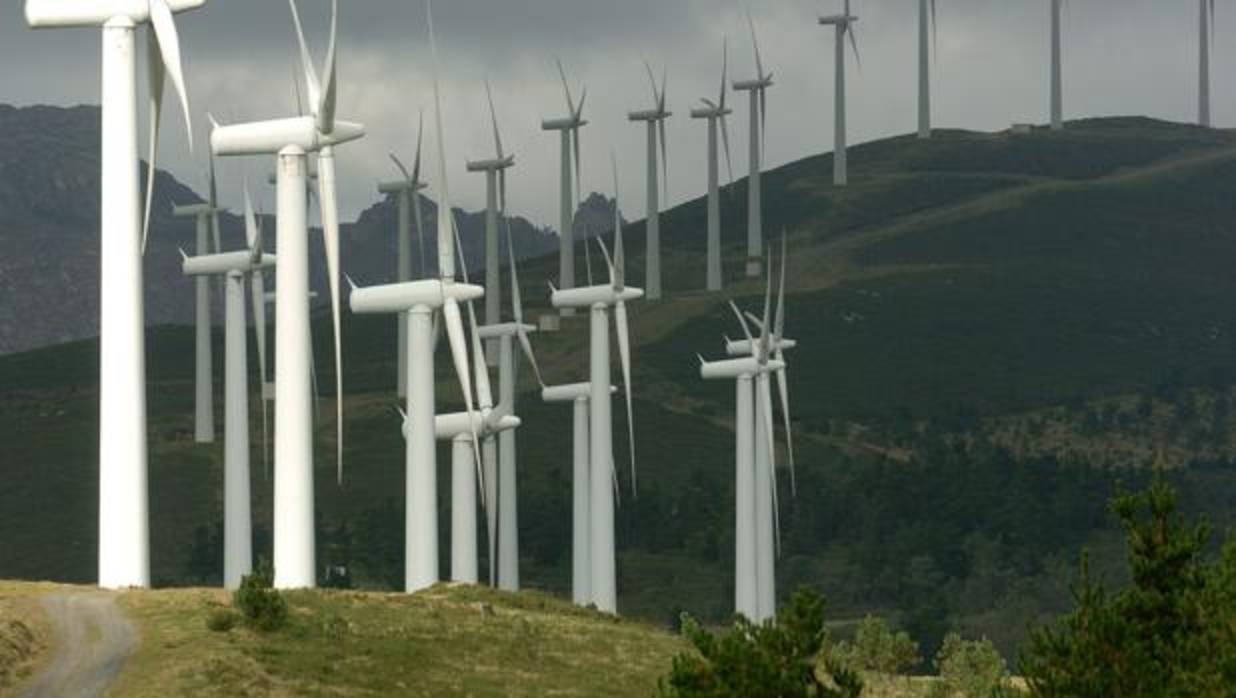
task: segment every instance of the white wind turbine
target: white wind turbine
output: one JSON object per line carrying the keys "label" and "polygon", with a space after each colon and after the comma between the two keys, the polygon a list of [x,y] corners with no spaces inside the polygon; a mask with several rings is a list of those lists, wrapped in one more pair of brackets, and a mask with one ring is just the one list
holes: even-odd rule
{"label": "white wind turbine", "polygon": [[[557,65],[562,82],[568,110],[567,117],[542,120],[542,131],[560,131],[561,149],[560,212],[559,224],[560,246],[560,258],[559,283],[565,291],[575,287],[573,225],[576,206],[576,197],[580,192],[580,129],[588,123],[582,116],[587,97],[587,87],[583,88],[580,101],[575,104],[562,64],[559,60]],[[561,315],[568,316],[574,313],[574,308],[563,308]],[[572,171],[574,178],[574,189],[572,185]]]}
{"label": "white wind turbine", "polygon": [[[426,1],[429,34],[434,60],[434,110],[438,152],[439,206],[437,220],[438,266],[440,278],[353,289],[349,300],[354,313],[401,313],[409,316],[408,346],[407,435],[405,442],[406,490],[405,562],[405,589],[411,593],[439,582],[434,374],[434,314],[440,309],[455,368],[468,415],[474,414],[468,350],[460,304],[483,297],[484,288],[455,281],[455,259],[441,107],[436,41],[433,27],[431,2]],[[472,433],[473,447],[476,452],[476,434]]]}
{"label": "white wind turbine", "polygon": [[761,161],[765,143],[767,106],[766,90],[774,84],[772,71],[765,74],[753,18],[747,14],[755,57],[756,77],[749,80],[735,81],[732,86],[735,91],[747,91],[749,95],[750,116],[748,200],[747,258],[746,273],[747,277],[758,277],[762,272],[760,259],[763,252]]}
{"label": "white wind turbine", "polygon": [[820,25],[835,27],[835,94],[834,185],[845,186],[848,182],[847,141],[847,130],[845,46],[847,35],[857,61],[861,65],[853,25],[858,21],[858,17],[852,14],[850,8],[850,0],[844,0],[844,14],[821,17],[818,21]]}
{"label": "white wind turbine", "polygon": [[[505,154],[490,86],[487,80],[485,87],[492,123],[495,146],[495,157],[488,160],[470,161],[466,164],[468,172],[483,172],[486,176],[487,205],[486,209],[484,251],[485,287],[485,322],[488,326],[500,322],[501,308],[499,237],[498,219],[506,213],[506,170],[515,165],[515,154]],[[491,343],[489,359],[495,362],[494,347]]]}
{"label": "white wind turbine", "polygon": [[1212,127],[1210,96],[1211,89],[1210,70],[1210,60],[1211,42],[1214,36],[1214,18],[1215,4],[1214,0],[1199,0],[1200,10],[1199,45],[1199,125],[1206,127]]}
{"label": "white wind turbine", "polygon": [[334,147],[364,136],[364,126],[336,119],[337,85],[336,61],[338,2],[333,0],[330,40],[321,83],[313,67],[294,0],[289,0],[311,107],[309,116],[214,127],[211,138],[213,152],[220,156],[277,155],[277,249],[281,260],[277,271],[276,354],[274,553],[275,587],[280,588],[303,588],[316,586],[314,506],[308,239],[306,188],[308,153],[318,153],[319,199],[334,330],[336,382],[336,452],[338,476],[342,480],[342,408],[343,404],[339,293],[339,238]]}
{"label": "white wind turbine", "polygon": [[766,387],[768,373],[784,369],[784,362],[769,357],[769,303],[771,296],[771,273],[765,299],[764,326],[758,341],[752,338],[740,311],[730,303],[748,338],[746,343],[757,350],[752,355],[709,363],[700,357],[701,377],[706,380],[736,380],[735,563],[735,611],[759,623],[775,615],[775,591],[772,564],[775,542],[775,476],[773,460],[771,401]]}
{"label": "white wind turbine", "polygon": [[[411,241],[413,219],[415,223],[419,255],[420,275],[423,279],[427,274],[420,192],[428,186],[421,180],[421,155],[423,131],[423,117],[419,122],[414,164],[411,173],[393,152],[390,158],[402,175],[402,179],[380,183],[378,189],[381,194],[395,194],[397,202],[397,282],[412,281]],[[403,353],[407,351],[407,318],[401,314],[397,319],[397,395],[402,398],[406,396],[407,360]]]}
{"label": "white wind turbine", "polygon": [[[646,291],[648,300],[659,300],[662,296],[661,249],[659,219],[661,187],[666,187],[665,196],[668,200],[667,146],[666,121],[673,115],[666,107],[667,72],[663,72],[662,81],[659,89],[650,64],[645,63],[652,91],[653,104],[651,109],[628,113],[629,121],[646,123],[647,137],[646,244]],[[658,180],[658,140],[660,146],[661,182],[659,187]]]}
{"label": "white wind turbine", "polygon": [[275,256],[262,253],[261,238],[246,187],[246,226],[248,249],[236,252],[207,254],[190,257],[182,252],[184,275],[201,278],[224,276],[226,280],[225,333],[224,536],[224,586],[230,589],[238,588],[243,577],[252,571],[250,499],[250,450],[247,378],[248,372],[246,341],[245,280],[248,276],[253,284],[249,300],[255,312],[255,334],[262,335],[263,327],[258,321],[264,311],[264,299],[260,292],[260,272],[275,265]]}
{"label": "white wind turbine", "polygon": [[[490,584],[513,592],[519,590],[519,562],[516,429],[506,429],[497,433],[496,440],[493,434],[485,434],[482,443],[482,460],[485,470],[484,479],[487,485],[487,519],[489,538]],[[524,323],[521,293],[510,226],[507,221],[508,260],[510,269],[513,322],[490,324],[480,327],[478,332],[482,340],[493,341],[498,343],[499,403],[514,413],[517,372],[515,344],[517,340],[523,353],[532,367],[538,384],[545,387],[528,335],[538,329],[533,325]]]}
{"label": "white wind turbine", "polygon": [[625,285],[625,260],[621,215],[618,204],[617,167],[613,173],[615,196],[615,254],[612,260],[606,251],[611,283],[565,290],[552,289],[551,302],[555,308],[585,308],[590,310],[589,415],[590,547],[591,568],[589,578],[591,601],[600,610],[611,613],[617,611],[614,526],[614,488],[610,485],[617,480],[613,461],[608,308],[613,307],[626,400],[633,491],[636,486],[633,414],[631,398],[631,363],[629,328],[626,303],[643,298],[643,290]]}
{"label": "white wind turbine", "polygon": [[719,194],[718,124],[723,141],[730,182],[734,181],[730,152],[727,118],[733,111],[727,107],[728,77],[728,41],[723,46],[723,68],[719,96],[716,102],[706,98],[701,100],[706,108],[691,109],[692,118],[708,120],[708,175],[706,289],[710,291],[719,291],[722,287],[720,200]]}
{"label": "white wind turbine", "polygon": [[150,126],[149,176],[155,172],[164,79],[170,79],[179,96],[192,149],[192,128],[174,14],[201,8],[207,0],[108,0],[67,2],[63,0],[25,0],[25,19],[30,28],[102,27],[101,226],[99,441],[99,528],[98,585],[105,588],[146,587],[150,585],[147,465],[147,445],[142,252],[149,228],[150,190],[147,194],[145,223],[142,218],[137,130],[136,29],[147,23]]}
{"label": "white wind turbine", "polygon": [[1063,128],[1063,102],[1061,16],[1064,0],[1050,0],[1051,12],[1051,52],[1050,95],[1050,116],[1052,129],[1059,130]]}
{"label": "white wind turbine", "polygon": [[930,58],[932,52],[938,52],[937,33],[938,29],[936,0],[919,0],[919,75],[918,138],[927,140],[932,136],[930,77]]}
{"label": "white wind turbine", "polygon": [[[215,439],[213,396],[213,359],[211,338],[212,332],[210,289],[210,277],[201,275],[195,279],[195,443],[212,443]],[[173,216],[179,218],[194,218],[196,226],[196,254],[200,256],[210,254],[212,236],[215,252],[221,252],[215,192],[216,188],[212,158],[209,187],[211,193],[210,201],[199,204],[173,206]]]}

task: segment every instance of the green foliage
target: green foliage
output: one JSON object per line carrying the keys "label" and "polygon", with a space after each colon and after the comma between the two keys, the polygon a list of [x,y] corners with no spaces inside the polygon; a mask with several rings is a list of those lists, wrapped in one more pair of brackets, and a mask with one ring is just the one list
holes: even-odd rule
{"label": "green foliage", "polygon": [[887,674],[898,674],[906,671],[920,662],[918,644],[904,631],[894,631],[884,619],[869,615],[860,622],[852,642],[841,642],[834,655],[851,668]]}
{"label": "green foliage", "polygon": [[209,630],[213,632],[221,632],[226,633],[233,629],[239,620],[238,614],[234,611],[230,609],[216,607],[209,609],[206,620],[206,625]]}
{"label": "green foliage", "polygon": [[233,593],[233,604],[243,615],[250,626],[262,632],[273,632],[284,626],[288,616],[288,604],[280,593],[273,588],[273,570],[266,560],[262,558],[253,572],[243,578],[240,587]]}
{"label": "green foliage", "polygon": [[1008,676],[1006,663],[989,639],[966,640],[956,633],[951,633],[946,636],[936,659],[936,665],[943,683],[951,693],[970,698],[990,698],[1000,690]]}
{"label": "green foliage", "polygon": [[697,651],[676,656],[670,674],[661,681],[660,691],[662,698],[788,698],[813,696],[819,698],[859,698],[863,684],[856,674],[825,655],[827,633],[824,623],[825,600],[811,591],[799,590],[773,621],[758,626],[740,615],[729,633],[714,635],[689,616],[684,618],[683,632]]}
{"label": "green foliage", "polygon": [[1205,522],[1188,521],[1177,512],[1177,494],[1172,488],[1160,481],[1141,493],[1117,497],[1111,508],[1125,527],[1132,586],[1111,594],[1091,578],[1086,557],[1082,559],[1080,579],[1074,590],[1076,609],[1057,626],[1036,630],[1021,664],[1034,696],[1049,698],[1098,695],[1131,698],[1172,698],[1229,696],[1236,679],[1236,542],[1229,541],[1218,561],[1209,564],[1203,555],[1211,532]]}

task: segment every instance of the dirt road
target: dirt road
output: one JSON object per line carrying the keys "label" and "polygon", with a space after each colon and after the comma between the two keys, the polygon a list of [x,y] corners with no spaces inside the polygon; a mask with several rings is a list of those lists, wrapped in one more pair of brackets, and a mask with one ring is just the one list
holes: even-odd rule
{"label": "dirt road", "polygon": [[135,628],[124,616],[116,604],[114,595],[101,593],[56,594],[46,597],[43,602],[50,622],[55,629],[56,638],[52,657],[47,667],[27,685],[19,695],[23,698],[57,698],[71,696],[85,698],[102,697],[137,644]]}

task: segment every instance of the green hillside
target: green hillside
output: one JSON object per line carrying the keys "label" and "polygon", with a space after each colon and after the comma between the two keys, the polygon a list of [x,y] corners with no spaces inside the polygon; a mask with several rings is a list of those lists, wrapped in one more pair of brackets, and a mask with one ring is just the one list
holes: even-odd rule
{"label": "green hillside", "polygon": [[[1233,520],[1232,384],[1236,374],[1236,282],[1227,270],[1236,258],[1236,199],[1236,134],[1139,119],[1105,119],[1071,123],[1066,131],[1020,135],[945,131],[929,142],[899,137],[852,148],[850,188],[831,187],[831,156],[810,157],[765,175],[766,231],[787,232],[790,251],[787,331],[803,343],[791,356],[790,387],[795,423],[797,497],[781,477],[783,552],[778,573],[781,593],[806,583],[826,592],[835,616],[857,617],[871,609],[896,616],[930,648],[948,626],[989,635],[1008,653],[1021,641],[1028,623],[1062,609],[1080,546],[1092,546],[1096,571],[1114,568],[1120,556],[1104,506],[1117,483],[1138,484],[1155,461],[1174,466],[1188,506],[1224,524]],[[737,279],[745,257],[745,180],[723,194],[726,276],[737,283],[727,295],[703,294],[704,207],[699,199],[662,215],[668,301],[634,307],[639,485],[638,499],[625,487],[618,513],[620,611],[665,624],[682,609],[719,621],[732,606],[732,387],[698,380],[696,353],[719,357],[721,335],[740,333],[724,303],[731,295],[754,310],[763,285]],[[0,442],[6,443],[0,496],[0,576],[89,582],[94,576],[96,492],[96,351],[90,342],[0,358]],[[388,589],[402,586],[402,443],[394,410],[394,319],[345,317],[346,484],[334,484],[332,394],[323,398],[317,482],[321,564],[347,564],[360,588]],[[163,328],[149,334],[152,562],[160,585],[217,583],[221,513],[221,448],[192,444],[192,333],[188,328]],[[521,372],[520,513],[524,585],[560,594],[568,590],[570,525],[569,412],[541,404],[527,371]],[[582,379],[586,320],[577,317],[556,335],[533,338],[550,382]],[[270,489],[255,445],[254,511],[259,551],[269,549]],[[542,258],[520,268],[532,314],[543,307],[556,258]],[[317,322],[316,344],[324,391],[332,386],[328,322]],[[628,230],[632,284],[642,280],[643,232],[639,222]],[[625,439],[615,439],[621,479],[627,485]],[[440,386],[454,384],[440,356]]]}

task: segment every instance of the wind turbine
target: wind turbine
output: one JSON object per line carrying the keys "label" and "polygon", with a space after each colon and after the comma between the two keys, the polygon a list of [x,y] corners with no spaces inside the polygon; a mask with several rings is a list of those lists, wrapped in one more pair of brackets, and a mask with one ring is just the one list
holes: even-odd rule
{"label": "wind turbine", "polygon": [[749,120],[750,124],[749,155],[747,253],[746,276],[757,277],[762,273],[761,255],[763,251],[761,161],[766,133],[767,89],[773,85],[773,72],[765,73],[753,19],[748,12],[748,20],[755,57],[756,77],[749,80],[735,81],[732,86],[735,91],[745,91],[749,93]]}
{"label": "wind turbine", "polygon": [[1210,44],[1214,34],[1214,14],[1215,4],[1214,0],[1199,0],[1200,10],[1199,45],[1199,125],[1208,128],[1212,126],[1210,96],[1211,87],[1210,72]]}
{"label": "wind turbine", "polygon": [[[482,443],[482,455],[487,489],[487,519],[489,538],[490,584],[513,592],[519,590],[519,551],[516,471],[517,467],[516,429],[505,429],[497,433],[497,443],[493,434],[485,434]],[[528,335],[536,331],[536,326],[524,323],[521,294],[512,237],[508,221],[507,226],[508,261],[510,268],[513,322],[490,324],[480,327],[478,332],[481,339],[498,342],[499,402],[514,413],[517,370],[514,342],[518,341],[523,353],[532,367],[538,384],[545,387]]]}
{"label": "wind turbine", "polygon": [[745,347],[755,350],[750,355],[709,363],[700,357],[701,377],[706,380],[736,380],[736,448],[735,611],[759,623],[775,616],[775,575],[774,562],[777,545],[777,511],[771,399],[768,380],[769,374],[785,370],[784,360],[772,358],[772,339],[770,332],[771,268],[759,340],[752,337],[746,321],[736,305],[731,305],[747,337]]}
{"label": "wind turbine", "polygon": [[[411,593],[439,582],[434,374],[434,314],[440,310],[467,413],[474,414],[468,351],[460,305],[484,296],[484,288],[456,281],[451,209],[447,176],[436,45],[430,1],[426,1],[429,34],[434,60],[434,115],[438,149],[439,209],[437,232],[439,278],[362,288],[352,287],[350,304],[354,313],[399,313],[408,315],[407,385],[407,437],[405,441],[406,491],[405,562],[405,589]],[[473,449],[478,452],[476,435],[472,432]]]}
{"label": "wind turbine", "polygon": [[[210,290],[210,277],[197,276],[195,283],[195,443],[213,443],[215,439],[213,396],[213,361],[211,337],[212,330]],[[211,222],[215,217],[215,210],[211,202],[198,204],[173,206],[173,216],[179,218],[194,218],[196,225],[196,254],[200,256],[210,254]],[[222,251],[216,245],[214,251]]]}
{"label": "wind turbine", "polygon": [[289,0],[311,107],[309,116],[222,126],[215,123],[211,138],[213,152],[220,156],[277,155],[277,249],[281,260],[277,270],[276,351],[274,554],[275,587],[283,589],[316,586],[311,369],[311,343],[309,319],[309,277],[306,185],[308,153],[318,153],[319,198],[334,330],[336,382],[336,451],[338,478],[342,481],[342,409],[343,405],[339,291],[339,226],[337,206],[334,147],[363,137],[364,126],[336,119],[337,85],[336,61],[338,2],[333,0],[330,39],[322,83],[312,65],[295,1]]}
{"label": "wind turbine", "polygon": [[192,128],[174,14],[201,8],[207,0],[114,0],[94,2],[66,2],[62,0],[25,0],[25,19],[30,28],[102,27],[101,220],[99,443],[99,531],[98,584],[104,588],[145,587],[150,585],[147,467],[147,445],[142,252],[149,228],[151,191],[147,190],[146,215],[143,223],[138,167],[136,29],[147,23],[150,130],[149,176],[155,172],[164,80],[169,78],[179,96],[192,150]]}
{"label": "wind turbine", "polygon": [[659,89],[650,64],[645,63],[652,91],[653,104],[651,109],[628,113],[629,121],[645,123],[647,132],[647,187],[646,210],[647,251],[646,258],[646,291],[648,300],[659,300],[662,295],[661,253],[659,219],[658,150],[658,139],[660,147],[660,162],[662,170],[661,186],[668,187],[666,120],[673,115],[666,107],[667,72],[663,72],[661,84]]}
{"label": "wind turbine", "polygon": [[[557,61],[557,66],[562,82],[569,115],[562,118],[542,120],[542,131],[560,131],[561,147],[560,215],[559,227],[560,241],[560,260],[559,283],[564,291],[575,287],[574,267],[573,223],[577,203],[575,197],[580,192],[580,129],[588,123],[582,116],[587,97],[587,87],[583,89],[578,105],[574,100],[561,61]],[[562,308],[561,315],[566,316],[574,315],[574,308]],[[572,172],[574,172],[574,190],[572,186]],[[572,171],[572,156],[574,167]]]}
{"label": "wind turbine", "polygon": [[[397,230],[397,282],[412,281],[411,243],[412,233],[412,221],[415,220],[421,278],[426,275],[426,257],[424,241],[424,230],[419,192],[428,186],[421,180],[421,152],[423,132],[423,117],[418,125],[417,144],[413,169],[411,173],[393,152],[389,157],[402,175],[402,179],[380,183],[378,189],[381,194],[392,194],[396,196],[398,209]],[[407,359],[403,355],[407,348],[407,318],[401,314],[397,319],[397,396],[406,397]]]}
{"label": "wind turbine", "polygon": [[590,547],[591,568],[589,577],[591,600],[601,611],[616,613],[616,584],[614,528],[614,491],[610,484],[617,479],[613,461],[610,382],[609,307],[613,307],[625,391],[630,445],[632,488],[636,488],[633,414],[631,398],[631,364],[629,330],[626,303],[643,298],[643,290],[625,285],[625,260],[621,216],[618,204],[618,179],[616,164],[613,173],[615,196],[615,253],[611,260],[604,247],[610,272],[610,283],[567,290],[551,289],[551,303],[556,308],[586,308],[590,310],[589,415]]}
{"label": "wind turbine", "polygon": [[[493,325],[500,322],[501,308],[499,237],[498,225],[499,217],[506,214],[506,170],[515,165],[515,154],[505,154],[490,86],[487,80],[485,86],[492,123],[495,146],[495,155],[493,159],[467,162],[468,172],[485,172],[487,196],[485,239],[485,325]],[[489,358],[496,365],[495,347],[491,342]]]}
{"label": "wind turbine", "polygon": [[[257,280],[256,274],[275,265],[275,256],[262,253],[261,238],[247,190],[245,215],[248,249],[229,253],[219,252],[191,257],[182,252],[184,275],[200,278],[223,275],[226,280],[225,333],[224,536],[224,586],[229,589],[237,589],[243,577],[252,571],[250,499],[250,450],[247,378],[248,374],[246,342],[245,277]],[[253,306],[256,320],[264,310],[264,300],[255,287],[249,299]],[[255,333],[261,335],[264,327],[255,321]]]}
{"label": "wind turbine", "polygon": [[834,185],[839,186],[846,186],[848,182],[846,104],[846,87],[845,46],[847,35],[857,61],[861,66],[853,25],[858,21],[858,17],[851,14],[850,0],[844,0],[844,14],[821,17],[818,24],[835,27],[835,125],[834,160]]}
{"label": "wind turbine", "polygon": [[730,152],[727,118],[733,111],[727,107],[728,75],[728,42],[723,42],[723,67],[719,97],[715,102],[706,98],[701,99],[706,108],[691,109],[691,118],[708,120],[708,174],[706,287],[708,291],[718,291],[722,289],[721,238],[720,205],[718,179],[718,123],[724,145],[727,166],[731,184],[734,179]]}
{"label": "wind turbine", "polygon": [[1051,6],[1051,85],[1050,89],[1051,129],[1058,130],[1063,129],[1063,98],[1062,75],[1061,16],[1064,0],[1050,0]]}
{"label": "wind turbine", "polygon": [[937,33],[938,29],[936,0],[919,0],[919,95],[918,138],[927,140],[932,136],[930,78],[930,57],[932,52],[938,51]]}

